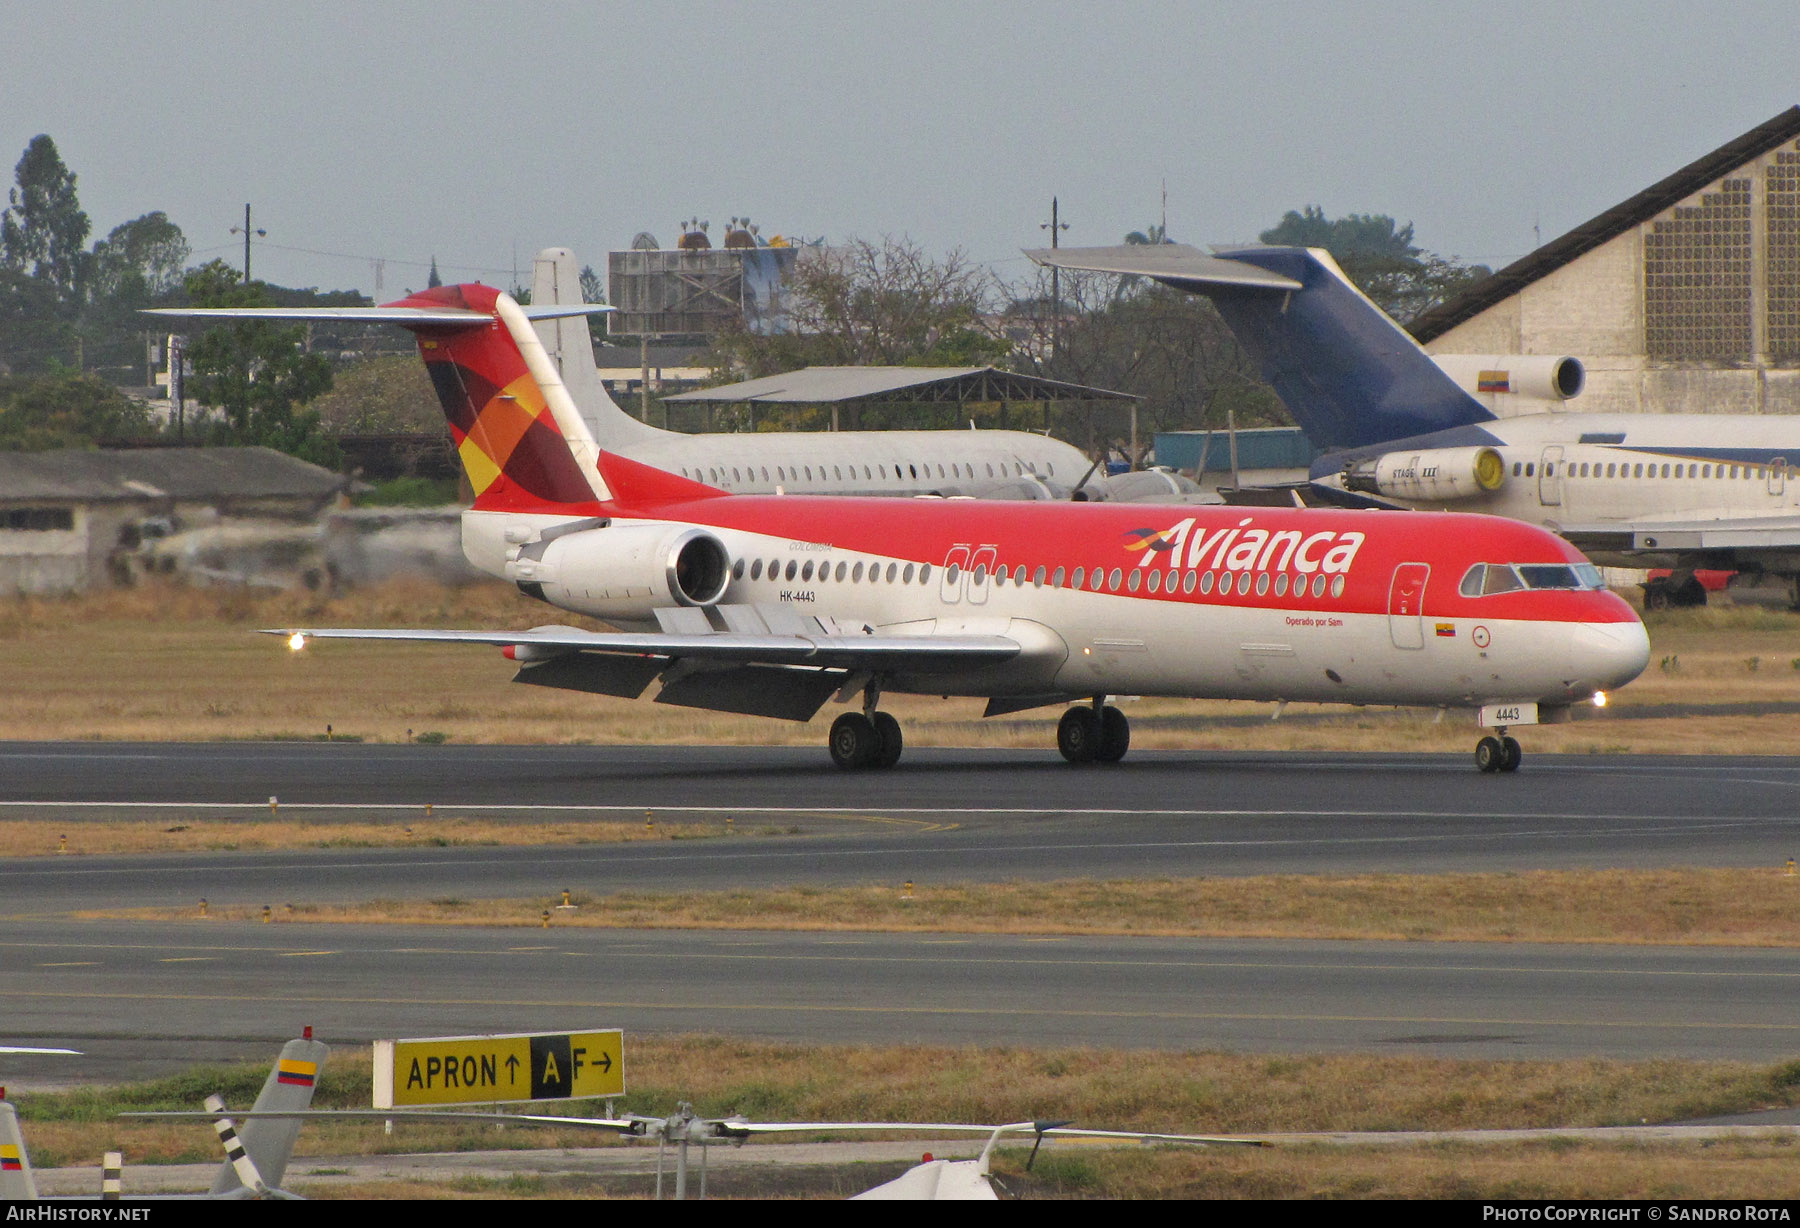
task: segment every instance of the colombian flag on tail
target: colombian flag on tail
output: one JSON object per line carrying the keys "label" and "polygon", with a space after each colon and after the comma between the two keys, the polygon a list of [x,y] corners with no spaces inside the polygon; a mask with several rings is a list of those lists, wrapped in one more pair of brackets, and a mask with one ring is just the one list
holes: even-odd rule
{"label": "colombian flag on tail", "polygon": [[307,1087],[314,1087],[317,1073],[317,1063],[283,1059],[277,1063],[277,1081],[282,1084]]}

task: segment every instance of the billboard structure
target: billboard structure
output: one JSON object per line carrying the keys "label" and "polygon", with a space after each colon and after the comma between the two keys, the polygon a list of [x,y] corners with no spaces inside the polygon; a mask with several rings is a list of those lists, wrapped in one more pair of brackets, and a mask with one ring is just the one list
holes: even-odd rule
{"label": "billboard structure", "polygon": [[802,249],[794,247],[757,247],[751,248],[626,250],[609,253],[609,292],[615,309],[608,327],[612,334],[664,339],[687,338],[702,342],[726,330],[741,328],[764,336],[782,332],[788,328],[782,292]]}

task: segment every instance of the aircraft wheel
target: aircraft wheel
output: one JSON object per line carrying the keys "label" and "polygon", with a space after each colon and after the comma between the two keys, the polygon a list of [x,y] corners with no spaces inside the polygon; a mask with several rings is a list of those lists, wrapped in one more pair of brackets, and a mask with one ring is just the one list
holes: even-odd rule
{"label": "aircraft wheel", "polygon": [[900,759],[903,747],[903,739],[900,726],[897,720],[888,713],[878,712],[872,716],[873,727],[880,743],[880,748],[873,761],[873,766],[884,769],[894,766]]}
{"label": "aircraft wheel", "polygon": [[1078,764],[1091,762],[1098,756],[1101,740],[1100,723],[1089,706],[1070,707],[1064,714],[1059,724],[1057,736],[1058,749],[1067,762]]}
{"label": "aircraft wheel", "polygon": [[882,750],[881,740],[874,724],[859,711],[841,714],[834,722],[829,733],[828,746],[833,762],[842,769],[859,769],[873,766]]}
{"label": "aircraft wheel", "polygon": [[1099,726],[1100,732],[1099,744],[1095,757],[1099,762],[1116,763],[1124,758],[1130,746],[1130,728],[1128,719],[1122,711],[1115,707],[1107,706],[1101,710]]}
{"label": "aircraft wheel", "polygon": [[1506,736],[1501,738],[1503,750],[1503,759],[1498,770],[1502,772],[1513,772],[1519,769],[1522,759],[1522,749],[1518,741],[1514,737]]}
{"label": "aircraft wheel", "polygon": [[1506,757],[1505,749],[1501,739],[1491,736],[1485,736],[1478,742],[1475,753],[1475,758],[1478,769],[1484,773],[1493,773],[1501,770]]}

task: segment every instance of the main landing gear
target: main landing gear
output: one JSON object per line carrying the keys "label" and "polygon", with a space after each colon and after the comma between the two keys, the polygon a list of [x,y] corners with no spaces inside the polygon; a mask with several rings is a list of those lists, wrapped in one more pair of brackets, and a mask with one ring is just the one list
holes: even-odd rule
{"label": "main landing gear", "polygon": [[1499,727],[1496,736],[1485,736],[1477,744],[1475,758],[1478,769],[1483,773],[1512,772],[1517,770],[1522,760],[1522,750],[1517,740],[1507,735],[1505,727]]}
{"label": "main landing gear", "polygon": [[1090,706],[1070,707],[1059,722],[1057,741],[1059,751],[1068,762],[1076,764],[1093,762],[1114,763],[1123,759],[1129,749],[1130,731],[1128,719],[1118,708],[1104,705],[1104,696],[1096,696]]}
{"label": "main landing gear", "polygon": [[880,693],[872,683],[866,691],[863,711],[843,713],[833,722],[828,739],[828,748],[834,763],[843,769],[890,768],[898,762],[904,746],[899,722],[889,714],[875,710]]}

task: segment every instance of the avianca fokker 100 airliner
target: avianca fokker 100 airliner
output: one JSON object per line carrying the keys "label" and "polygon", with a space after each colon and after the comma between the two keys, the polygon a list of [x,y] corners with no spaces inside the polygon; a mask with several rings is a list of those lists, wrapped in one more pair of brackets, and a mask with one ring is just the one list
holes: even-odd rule
{"label": "avianca fokker 100 airliner", "polygon": [[385,318],[415,332],[477,499],[463,517],[464,549],[472,564],[551,604],[625,628],[608,634],[552,625],[525,631],[334,629],[286,631],[297,648],[313,637],[497,644],[521,666],[517,681],[634,698],[659,681],[657,702],[807,721],[832,696],[861,706],[836,718],[828,739],[841,767],[891,766],[902,751],[899,725],[878,707],[883,692],[987,697],[988,716],[1065,703],[1057,747],[1070,762],[1118,761],[1130,745],[1127,718],[1104,699],[1116,694],[1476,708],[1495,734],[1481,738],[1476,759],[1485,772],[1516,769],[1521,754],[1507,727],[1563,718],[1570,707],[1632,680],[1648,662],[1644,627],[1577,551],[1543,529],[1497,518],[1423,513],[1401,517],[1366,511],[735,495],[597,449],[523,309],[492,287],[468,285],[433,289],[388,306]]}

